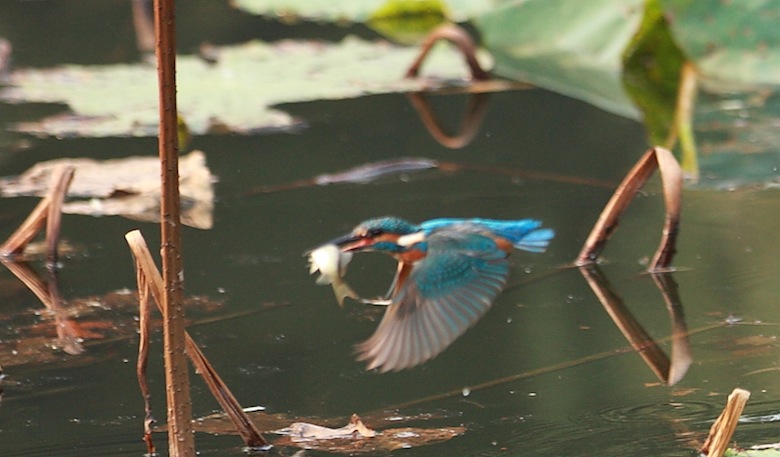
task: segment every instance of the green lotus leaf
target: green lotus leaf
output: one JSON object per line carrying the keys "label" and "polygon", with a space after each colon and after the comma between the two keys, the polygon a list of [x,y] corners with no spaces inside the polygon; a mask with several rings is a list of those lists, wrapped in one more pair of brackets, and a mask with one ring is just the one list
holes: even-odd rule
{"label": "green lotus leaf", "polygon": [[704,83],[712,90],[754,89],[758,87],[780,85],[780,28],[777,23],[780,18],[780,2],[764,0],[724,1],[716,0],[660,0],[661,4],[675,40],[688,59],[695,64]]}
{"label": "green lotus leaf", "polygon": [[495,73],[508,78],[531,83],[590,103],[601,108],[624,116],[636,118],[639,113],[625,92],[621,81],[623,53],[639,28],[644,12],[644,0],[594,0],[586,2],[578,0],[530,0],[523,2],[503,2],[496,8],[479,16],[475,21],[485,44],[496,60]]}
{"label": "green lotus leaf", "polygon": [[[253,14],[274,17],[298,18],[312,20],[338,22],[364,22],[368,20],[378,11],[387,9],[389,4],[407,4],[403,8],[407,10],[413,9],[415,3],[422,4],[430,4],[432,0],[283,0],[233,0],[232,4],[236,7]],[[457,22],[464,21],[492,8],[494,2],[490,0],[445,0],[446,8],[450,19]]]}
{"label": "green lotus leaf", "polygon": [[[272,107],[282,103],[349,98],[372,94],[421,90],[468,78],[468,72],[458,51],[447,43],[437,44],[425,66],[432,79],[404,79],[403,75],[418,53],[418,49],[398,46],[382,41],[371,42],[351,37],[335,44],[311,41],[283,41],[272,44],[256,42],[216,49],[214,62],[194,56],[184,56],[177,59],[178,110],[193,133],[222,132],[252,133],[272,129],[289,129],[302,125],[303,121]],[[156,136],[158,121],[157,76],[154,66],[140,63],[131,65],[89,66],[65,66],[49,69],[28,69],[15,71],[9,78],[11,86],[0,91],[0,99],[12,102],[44,102],[65,104],[71,110],[60,115],[16,125],[16,130],[43,136]]]}

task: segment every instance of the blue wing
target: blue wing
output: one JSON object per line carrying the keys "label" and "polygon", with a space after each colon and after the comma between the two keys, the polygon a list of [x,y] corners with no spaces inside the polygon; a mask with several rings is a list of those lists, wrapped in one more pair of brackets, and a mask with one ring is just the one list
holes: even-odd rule
{"label": "blue wing", "polygon": [[[492,239],[472,230],[440,229],[426,240],[427,257],[412,266],[406,265],[399,270],[400,285],[375,333],[367,340],[356,347],[360,360],[368,361],[368,369],[378,368],[382,372],[399,370],[415,366],[436,356],[474,324],[485,314],[505,285],[509,274],[509,263],[505,255]],[[408,274],[408,278],[404,281],[403,274]],[[410,269],[404,273],[403,268]]]}
{"label": "blue wing", "polygon": [[472,224],[480,226],[496,235],[509,240],[515,248],[536,253],[544,252],[555,235],[554,230],[541,227],[542,223],[533,219],[511,220],[499,220],[475,218],[470,219],[442,218],[423,222],[419,225],[428,233],[444,228],[453,227],[462,224]]}

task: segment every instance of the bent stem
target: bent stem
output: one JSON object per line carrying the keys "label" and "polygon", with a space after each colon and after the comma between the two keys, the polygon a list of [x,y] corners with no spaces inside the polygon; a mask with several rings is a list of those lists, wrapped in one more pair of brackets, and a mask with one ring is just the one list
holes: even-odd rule
{"label": "bent stem", "polygon": [[[217,401],[230,418],[247,447],[254,449],[268,449],[270,446],[253,424],[228,387],[216,372],[200,349],[185,329],[184,331],[186,354],[190,359],[197,371],[201,375]],[[126,234],[126,239],[135,259],[139,284],[139,296],[146,296],[147,290],[157,304],[158,308],[162,313],[163,287],[163,280],[153,260],[145,240],[139,231],[135,230]],[[148,357],[148,323],[140,328],[142,332],[147,331],[147,337],[142,337],[143,347],[139,347],[139,360],[137,364],[137,372],[139,379],[143,378],[141,389],[146,403],[148,396],[148,389],[144,390],[146,361]],[[151,418],[151,413],[148,409],[147,418]],[[144,312],[142,303],[142,317]]]}
{"label": "bent stem", "polygon": [[61,220],[61,207],[73,178],[75,168],[71,166],[64,166],[59,168],[52,173],[51,183],[48,193],[38,204],[19,227],[0,247],[0,256],[7,258],[19,256],[30,242],[35,238],[45,225],[46,227],[47,260],[51,269],[55,267],[58,257],[57,248],[60,236]]}
{"label": "bent stem", "polygon": [[474,80],[486,80],[490,79],[490,74],[481,67],[476,57],[476,46],[467,32],[462,28],[452,24],[447,24],[434,29],[426,38],[421,46],[421,50],[417,57],[407,71],[405,77],[410,78],[418,77],[420,69],[432,47],[436,42],[442,39],[449,41],[456,45],[463,56],[471,72],[471,75]]}
{"label": "bent stem", "polygon": [[603,210],[575,261],[575,265],[582,266],[595,263],[605,246],[609,238],[617,228],[619,219],[642,186],[657,168],[660,172],[663,188],[666,213],[660,244],[647,268],[647,272],[662,272],[669,267],[674,255],[680,220],[682,183],[682,170],[670,150],[654,146],[646,152],[624,178]]}

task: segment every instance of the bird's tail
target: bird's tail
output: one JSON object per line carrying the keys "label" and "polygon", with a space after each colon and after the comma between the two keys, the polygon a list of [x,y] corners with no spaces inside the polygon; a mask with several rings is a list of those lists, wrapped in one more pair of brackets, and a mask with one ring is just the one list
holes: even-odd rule
{"label": "bird's tail", "polygon": [[510,241],[515,248],[526,251],[536,253],[540,253],[544,252],[555,235],[555,230],[543,227],[540,221],[532,219],[524,219],[515,221],[483,220],[482,223],[498,235]]}
{"label": "bird's tail", "polygon": [[554,238],[555,234],[554,229],[544,228],[538,228],[529,232],[517,241],[513,242],[515,248],[535,253],[541,253],[546,250],[550,242]]}

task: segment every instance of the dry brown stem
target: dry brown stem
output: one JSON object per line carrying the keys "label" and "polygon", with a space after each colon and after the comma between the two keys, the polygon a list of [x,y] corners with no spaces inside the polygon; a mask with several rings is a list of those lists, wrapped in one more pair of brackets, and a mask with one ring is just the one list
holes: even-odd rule
{"label": "dry brown stem", "polygon": [[426,38],[421,46],[421,50],[417,57],[406,73],[406,78],[413,78],[418,76],[421,67],[432,47],[437,41],[443,39],[451,42],[456,45],[462,54],[471,72],[473,80],[485,80],[490,79],[490,74],[482,69],[476,57],[476,47],[473,41],[467,32],[462,28],[452,24],[447,24],[434,29]]}
{"label": "dry brown stem", "polygon": [[[264,449],[269,446],[246,414],[243,409],[185,329],[184,334],[185,338],[186,352],[198,372],[203,378],[215,398],[233,422],[238,432],[244,440],[247,447]],[[136,230],[125,235],[136,262],[139,281],[139,292],[146,289],[151,295],[162,312],[161,304],[163,299],[163,280],[154,262],[147,246],[140,232]],[[145,400],[148,395],[148,390],[144,391],[145,377],[145,360],[148,356],[148,348],[139,348],[138,375],[140,380],[143,375],[142,390]],[[142,341],[148,341],[148,337],[142,337]],[[151,412],[147,410],[147,417],[151,416]],[[142,325],[142,336],[144,330]],[[148,324],[146,328],[148,333]]]}
{"label": "dry brown stem", "polygon": [[57,245],[59,240],[61,223],[61,206],[73,177],[74,170],[73,166],[63,166],[53,173],[49,190],[47,194],[38,204],[19,227],[0,247],[0,256],[7,258],[20,255],[28,244],[32,241],[45,226],[47,230],[47,259],[52,266],[56,264],[57,258]]}
{"label": "dry brown stem", "polygon": [[607,241],[616,229],[621,216],[642,186],[656,169],[660,170],[666,209],[665,220],[660,243],[646,271],[659,272],[668,268],[674,255],[680,220],[682,183],[682,172],[678,163],[670,151],[659,147],[655,147],[648,150],[628,173],[616,190],[599,217],[577,258],[574,263],[579,266],[587,265],[595,262],[605,246]]}
{"label": "dry brown stem", "polygon": [[725,408],[712,426],[707,439],[701,449],[701,453],[709,457],[722,457],[726,450],[730,442],[737,425],[739,419],[750,396],[750,392],[736,387],[729,396]]}
{"label": "dry brown stem", "polygon": [[154,0],[155,18],[154,24],[156,40],[155,50],[158,74],[159,116],[159,133],[158,146],[161,165],[161,243],[162,269],[165,286],[162,299],[163,331],[167,405],[169,456],[174,457],[196,457],[192,429],[192,412],[189,379],[185,354],[183,295],[183,272],[181,250],[181,231],[178,162],[178,119],[176,97],[176,55],[175,0]]}

